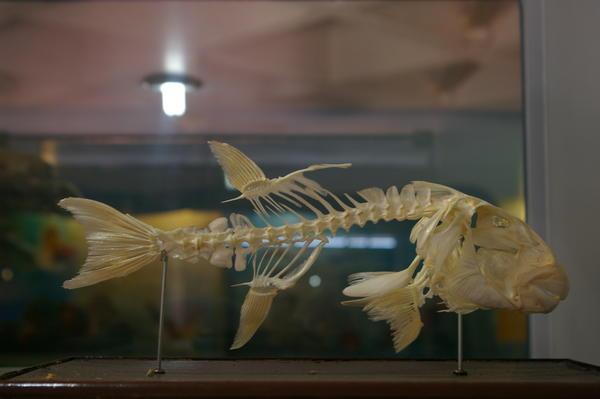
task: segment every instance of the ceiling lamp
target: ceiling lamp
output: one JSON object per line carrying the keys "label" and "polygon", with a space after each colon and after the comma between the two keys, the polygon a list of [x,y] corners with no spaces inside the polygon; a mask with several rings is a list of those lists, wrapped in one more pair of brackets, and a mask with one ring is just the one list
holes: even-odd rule
{"label": "ceiling lamp", "polygon": [[196,90],[202,85],[201,81],[186,75],[176,74],[161,73],[150,75],[143,80],[144,85],[156,91],[161,93],[162,99],[162,108],[165,115],[172,117],[176,117],[184,115],[186,111],[186,92]]}

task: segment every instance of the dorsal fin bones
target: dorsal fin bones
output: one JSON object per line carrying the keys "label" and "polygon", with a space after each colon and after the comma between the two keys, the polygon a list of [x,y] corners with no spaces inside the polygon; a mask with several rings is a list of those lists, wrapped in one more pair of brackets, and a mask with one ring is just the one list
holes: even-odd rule
{"label": "dorsal fin bones", "polygon": [[267,178],[262,170],[249,158],[236,148],[228,144],[214,141],[209,141],[210,148],[231,184],[242,194],[237,197],[223,202],[227,202],[245,198],[249,200],[261,218],[267,219],[271,210],[275,215],[290,209],[277,201],[272,195],[276,195],[285,199],[294,205],[303,205],[312,211],[318,217],[324,214],[306,200],[302,195],[315,200],[326,208],[329,213],[336,210],[323,198],[331,193],[316,182],[304,176],[304,173],[329,168],[347,168],[352,165],[348,163],[336,164],[316,164],[300,170],[292,172],[285,176],[272,179]]}
{"label": "dorsal fin bones", "polygon": [[228,144],[215,141],[208,141],[210,148],[224,172],[230,183],[239,191],[243,193],[245,186],[252,182],[267,180],[266,177],[261,169],[255,163],[236,148]]}

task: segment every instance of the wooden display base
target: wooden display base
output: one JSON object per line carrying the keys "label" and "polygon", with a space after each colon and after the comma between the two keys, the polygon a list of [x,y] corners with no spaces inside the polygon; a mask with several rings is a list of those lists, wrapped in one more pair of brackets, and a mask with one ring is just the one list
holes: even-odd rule
{"label": "wooden display base", "polygon": [[334,397],[473,398],[600,398],[600,368],[568,360],[473,360],[464,362],[468,376],[453,376],[456,363],[450,360],[355,360],[349,361],[327,360],[189,360],[167,359],[162,362],[166,373],[147,376],[146,372],[155,366],[155,360],[118,358],[73,358],[12,372],[0,376],[0,398],[32,397],[157,398],[226,397]]}

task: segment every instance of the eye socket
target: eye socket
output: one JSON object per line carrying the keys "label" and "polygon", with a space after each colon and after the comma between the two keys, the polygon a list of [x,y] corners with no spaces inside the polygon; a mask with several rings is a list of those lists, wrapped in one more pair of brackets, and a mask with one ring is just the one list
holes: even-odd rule
{"label": "eye socket", "polygon": [[510,223],[508,219],[498,216],[494,215],[492,218],[492,223],[495,227],[502,228],[506,228],[510,226]]}
{"label": "eye socket", "polygon": [[472,216],[471,219],[470,226],[471,228],[475,228],[477,227],[478,213],[475,212]]}

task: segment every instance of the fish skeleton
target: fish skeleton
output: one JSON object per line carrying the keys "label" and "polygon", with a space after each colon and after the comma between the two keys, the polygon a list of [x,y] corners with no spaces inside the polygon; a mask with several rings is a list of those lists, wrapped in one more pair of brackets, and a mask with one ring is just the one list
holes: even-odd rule
{"label": "fish skeleton", "polygon": [[[208,143],[228,179],[241,195],[228,201],[248,199],[265,226],[255,226],[245,215],[235,214],[215,219],[206,228],[188,227],[162,231],[97,201],[81,198],[65,198],[58,204],[71,212],[84,228],[88,245],[88,255],[77,276],[65,282],[63,286],[69,289],[84,287],[117,277],[127,276],[164,255],[192,263],[205,259],[215,266],[242,271],[251,264],[253,273],[252,281],[241,284],[250,287],[241,308],[239,326],[231,349],[241,348],[249,341],[266,318],[277,293],[292,287],[314,264],[324,246],[341,229],[347,231],[354,226],[363,227],[367,222],[417,220],[410,234],[410,241],[416,245],[416,256],[409,266],[399,272],[372,272],[352,274],[343,293],[351,299],[341,303],[361,307],[373,321],[386,321],[391,328],[395,350],[399,352],[416,339],[422,327],[419,309],[427,300],[437,295],[449,311],[464,314],[480,309],[513,309],[525,312],[550,312],[569,294],[568,278],[547,244],[524,222],[490,203],[442,185],[423,181],[414,181],[400,188],[368,188],[357,192],[358,199],[346,193],[341,198],[304,175],[308,172],[332,168],[349,168],[351,164],[325,164],[313,165],[280,178],[269,179],[257,165],[238,149],[225,143],[212,141]],[[286,222],[284,215],[296,216],[297,222]]]}

